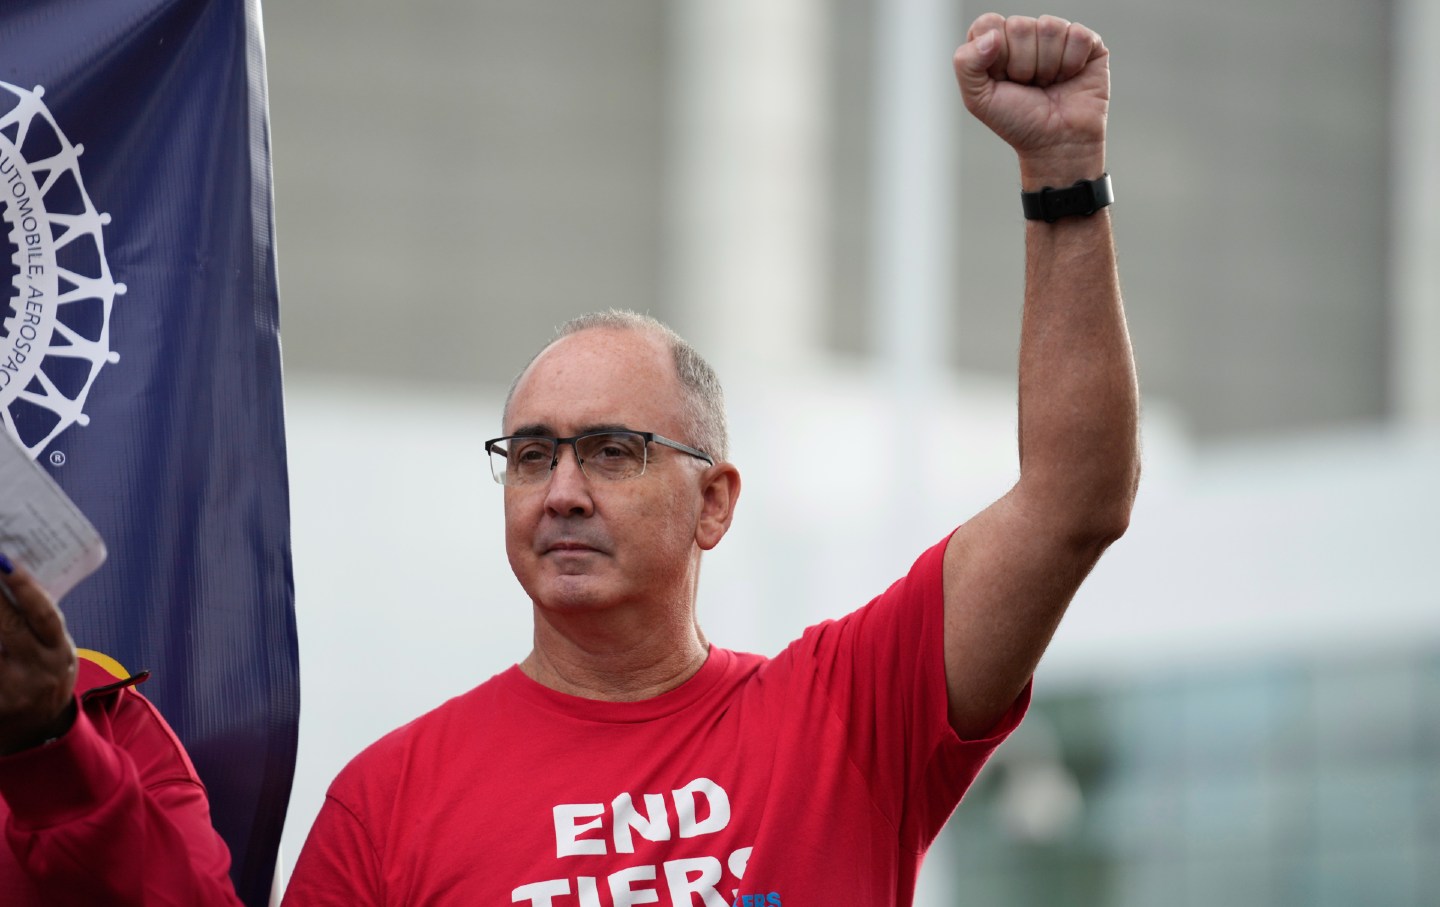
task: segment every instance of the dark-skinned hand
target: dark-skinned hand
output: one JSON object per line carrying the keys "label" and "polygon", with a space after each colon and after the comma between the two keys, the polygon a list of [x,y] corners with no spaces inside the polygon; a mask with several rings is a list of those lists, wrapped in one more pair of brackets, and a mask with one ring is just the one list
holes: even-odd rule
{"label": "dark-skinned hand", "polygon": [[[74,722],[76,709],[73,695],[77,672],[77,654],[58,606],[25,569],[0,559],[0,622],[0,709],[0,755],[8,755],[40,745],[65,733]],[[4,566],[12,566],[12,572],[4,573]]]}

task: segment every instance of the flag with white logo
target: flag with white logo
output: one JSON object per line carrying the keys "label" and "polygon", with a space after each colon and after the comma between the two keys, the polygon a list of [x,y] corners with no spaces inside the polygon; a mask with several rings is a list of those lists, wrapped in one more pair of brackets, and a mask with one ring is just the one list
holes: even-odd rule
{"label": "flag with white logo", "polygon": [[266,87],[258,0],[6,0],[0,7],[0,207],[8,252],[0,257],[0,415],[4,426],[71,497],[104,537],[110,559],[61,602],[76,644],[108,654],[132,671],[153,671],[143,690],[177,730],[207,787],[215,824],[231,849],[238,892],[251,906],[267,903],[293,772],[299,707],[274,252]]}

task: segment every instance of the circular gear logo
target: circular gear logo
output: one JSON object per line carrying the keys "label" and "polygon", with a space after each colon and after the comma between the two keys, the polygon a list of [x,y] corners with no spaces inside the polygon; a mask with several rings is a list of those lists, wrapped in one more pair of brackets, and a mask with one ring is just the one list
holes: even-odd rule
{"label": "circular gear logo", "polygon": [[[44,88],[25,89],[0,81],[0,200],[10,248],[10,297],[0,299],[0,413],[5,428],[35,458],[72,424],[89,424],[82,407],[102,366],[118,361],[118,353],[110,349],[109,322],[115,297],[125,292],[125,285],[112,281],[101,229],[111,221],[108,214],[98,213],[85,191],[79,168],[84,146],[70,144],[43,102]],[[56,450],[50,459],[63,464],[63,454]]]}

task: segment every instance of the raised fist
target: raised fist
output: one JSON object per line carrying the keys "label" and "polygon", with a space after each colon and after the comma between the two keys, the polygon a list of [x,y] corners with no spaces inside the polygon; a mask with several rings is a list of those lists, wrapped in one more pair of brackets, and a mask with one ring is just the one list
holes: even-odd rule
{"label": "raised fist", "polygon": [[986,13],[975,20],[954,57],[954,67],[966,108],[1015,149],[1021,160],[1022,177],[1027,184],[1067,185],[1075,180],[1097,178],[1104,168],[1104,150],[1109,94],[1109,54],[1099,35],[1082,25],[1052,16],[1034,18]]}

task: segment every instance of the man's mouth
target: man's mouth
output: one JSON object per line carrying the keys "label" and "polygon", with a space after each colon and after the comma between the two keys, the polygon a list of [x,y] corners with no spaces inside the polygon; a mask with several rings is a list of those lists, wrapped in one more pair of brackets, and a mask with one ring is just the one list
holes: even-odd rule
{"label": "man's mouth", "polygon": [[544,549],[546,553],[591,552],[600,551],[594,546],[584,542],[573,540],[564,540],[548,544]]}

